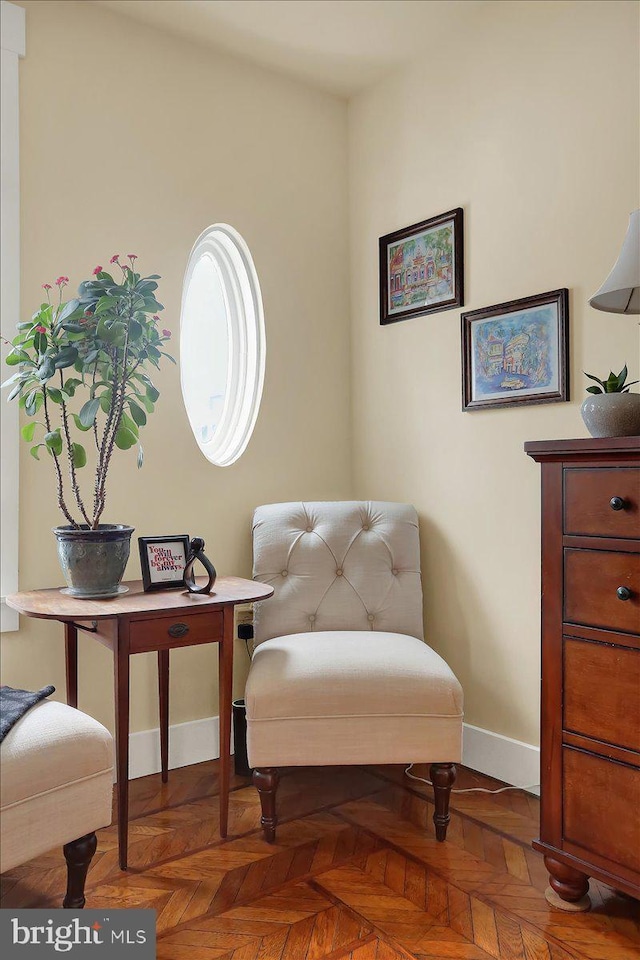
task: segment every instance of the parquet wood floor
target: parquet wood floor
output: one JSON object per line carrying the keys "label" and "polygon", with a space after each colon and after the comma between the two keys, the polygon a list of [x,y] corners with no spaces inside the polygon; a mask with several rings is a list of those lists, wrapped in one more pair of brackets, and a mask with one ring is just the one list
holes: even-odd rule
{"label": "parquet wood floor", "polygon": [[[116,828],[102,830],[87,885],[87,905],[95,908],[150,907],[157,911],[158,960],[488,960],[637,960],[640,956],[640,905],[591,880],[591,913],[569,914],[551,908],[543,897],[548,877],[541,858],[529,845],[538,828],[538,800],[520,791],[498,795],[454,794],[447,842],[438,845],[433,834],[431,788],[405,778],[401,768],[322,768],[290,771],[282,777],[278,800],[281,820],[275,845],[265,844],[259,826],[260,809],[256,793],[244,778],[233,779],[227,840],[218,835],[217,764],[209,763],[173,771],[166,786],[157,775],[131,782],[130,871],[125,875],[118,869]],[[59,906],[66,881],[61,851],[55,850],[2,876],[2,907]],[[460,768],[457,786],[501,786],[482,775]]]}

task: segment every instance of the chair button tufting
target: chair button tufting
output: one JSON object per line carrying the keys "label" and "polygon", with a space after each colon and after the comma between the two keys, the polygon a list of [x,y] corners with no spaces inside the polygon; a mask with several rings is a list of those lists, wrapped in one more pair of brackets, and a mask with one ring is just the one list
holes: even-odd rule
{"label": "chair button tufting", "polygon": [[341,575],[342,577],[343,573],[342,569],[338,568],[336,571],[336,576],[340,577]]}
{"label": "chair button tufting", "polygon": [[368,524],[366,524],[362,526],[363,531],[369,531],[370,527]]}
{"label": "chair button tufting", "polygon": [[306,528],[306,532],[311,533],[309,532],[313,532],[313,528],[311,526],[307,526]]}
{"label": "chair button tufting", "polygon": [[312,615],[309,616],[309,622],[311,623],[315,622],[316,618],[316,616],[312,614]]}
{"label": "chair button tufting", "polygon": [[393,568],[392,570],[392,574],[395,576],[399,575],[398,574],[398,570],[397,568]]}
{"label": "chair button tufting", "polygon": [[368,616],[368,620],[369,622],[373,622],[374,620],[374,616],[373,614],[369,614]]}
{"label": "chair button tufting", "polygon": [[288,574],[288,570],[285,569],[281,571],[281,575],[284,577],[286,577]]}

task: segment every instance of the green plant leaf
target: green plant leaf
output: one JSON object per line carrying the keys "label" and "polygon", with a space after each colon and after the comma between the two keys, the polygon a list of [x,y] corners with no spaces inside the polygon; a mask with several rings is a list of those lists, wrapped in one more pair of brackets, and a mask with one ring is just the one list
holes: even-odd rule
{"label": "green plant leaf", "polygon": [[157,401],[160,395],[158,390],[150,382],[147,387],[146,394],[149,400],[154,403]]}
{"label": "green plant leaf", "polygon": [[80,444],[75,441],[72,445],[72,457],[73,463],[76,468],[81,468],[85,466],[87,462],[87,456],[85,448]]}
{"label": "green plant leaf", "polygon": [[56,369],[62,369],[71,366],[73,366],[78,358],[78,349],[72,346],[67,346],[61,350],[52,358]]}
{"label": "green plant leaf", "polygon": [[79,379],[75,378],[68,378],[64,384],[64,391],[72,398],[75,394],[77,387],[81,385],[83,381]]}
{"label": "green plant leaf", "polygon": [[116,432],[115,441],[116,446],[120,449],[126,450],[137,444],[137,438],[135,434],[125,426],[121,425]]}
{"label": "green plant leaf", "polygon": [[34,435],[37,424],[36,421],[31,421],[23,426],[21,430],[21,434],[25,441],[30,442],[33,440]]}
{"label": "green plant leaf", "polygon": [[39,460],[39,449],[45,444],[37,444],[37,445],[31,448],[30,451],[30,455],[36,459],[37,460]]}
{"label": "green plant leaf", "polygon": [[80,410],[79,419],[82,424],[85,428],[91,427],[95,419],[100,407],[100,398],[95,398],[87,401]]}
{"label": "green plant leaf", "polygon": [[83,426],[78,415],[79,414],[72,414],[76,426],[80,431],[85,432],[91,430],[91,426]]}
{"label": "green plant leaf", "polygon": [[589,379],[594,381],[599,384],[604,388],[604,382],[597,377],[587,373],[584,370],[583,373]]}
{"label": "green plant leaf", "polygon": [[590,386],[586,388],[586,392],[592,394],[601,394],[604,392],[603,391],[600,387],[596,386]]}
{"label": "green plant leaf", "polygon": [[60,455],[62,451],[62,439],[59,428],[56,430],[46,433],[44,439],[46,445],[55,455]]}
{"label": "green plant leaf", "polygon": [[62,308],[58,314],[56,320],[58,324],[71,319],[77,314],[78,317],[82,315],[84,311],[78,299],[73,299],[62,306]]}
{"label": "green plant leaf", "polygon": [[23,385],[22,382],[18,382],[13,388],[10,392],[7,398],[7,401],[11,401],[11,400],[16,398],[21,393]]}
{"label": "green plant leaf", "polygon": [[144,426],[147,422],[147,417],[145,412],[140,405],[130,398],[128,403],[132,418],[138,426]]}

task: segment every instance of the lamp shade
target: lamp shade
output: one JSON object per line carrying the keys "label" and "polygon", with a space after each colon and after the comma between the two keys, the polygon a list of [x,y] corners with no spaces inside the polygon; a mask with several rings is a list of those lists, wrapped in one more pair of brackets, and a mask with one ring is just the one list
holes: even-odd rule
{"label": "lamp shade", "polygon": [[593,308],[607,312],[615,313],[640,314],[640,209],[631,213],[628,229],[619,256],[610,273],[600,288],[588,302]]}

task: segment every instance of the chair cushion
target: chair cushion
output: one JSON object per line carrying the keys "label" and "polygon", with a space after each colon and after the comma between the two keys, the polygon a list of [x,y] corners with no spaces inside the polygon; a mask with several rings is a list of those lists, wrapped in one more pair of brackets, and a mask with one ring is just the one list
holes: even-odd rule
{"label": "chair cushion", "polygon": [[444,660],[420,639],[396,633],[356,631],[332,631],[289,635],[265,641],[255,651],[246,688],[249,763],[253,766],[316,765],[343,763],[454,762],[460,760],[463,698],[461,686]]}
{"label": "chair cushion", "polygon": [[111,821],[113,768],[113,742],[110,733],[103,725],[79,711],[57,701],[44,701],[31,709],[8,733],[0,748],[0,871],[6,871],[52,849],[109,825]]}
{"label": "chair cushion", "polygon": [[87,778],[113,769],[113,743],[111,735],[102,724],[78,710],[58,702],[47,700],[33,707],[11,730],[3,741],[0,753],[2,772],[0,783],[0,806],[3,810],[10,805],[69,783]]}
{"label": "chair cushion", "polygon": [[274,595],[268,600],[254,605],[255,646],[271,638],[303,632],[347,630],[387,631],[423,638],[423,606],[420,570],[420,550],[417,512],[411,505],[382,501],[315,501],[272,504],[258,507],[254,514],[253,526],[254,578],[274,586]]}

